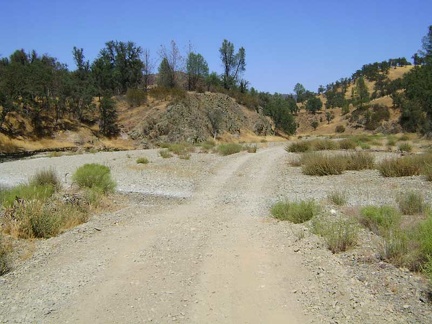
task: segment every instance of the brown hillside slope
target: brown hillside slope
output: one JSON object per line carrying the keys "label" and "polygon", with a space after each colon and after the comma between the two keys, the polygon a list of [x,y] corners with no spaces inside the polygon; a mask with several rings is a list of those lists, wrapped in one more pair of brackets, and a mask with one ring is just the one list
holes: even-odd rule
{"label": "brown hillside slope", "polygon": [[[6,133],[0,133],[0,155],[28,152],[76,150],[126,150],[136,148],[148,148],[162,142],[175,142],[182,141],[197,142],[204,141],[216,135],[222,141],[260,141],[259,136],[270,136],[274,134],[273,126],[269,118],[238,104],[234,99],[224,94],[214,93],[200,93],[188,92],[177,98],[168,96],[163,99],[159,99],[149,96],[146,103],[137,107],[131,107],[123,96],[115,97],[118,116],[118,123],[120,130],[119,136],[115,138],[107,138],[101,135],[97,121],[92,125],[87,125],[71,120],[65,120],[54,121],[51,116],[44,116],[47,121],[47,134],[37,137],[30,122],[21,116],[10,114],[4,126]],[[267,140],[277,140],[276,137],[267,137]],[[96,112],[95,121],[99,120]]]}
{"label": "brown hillside slope", "polygon": [[232,98],[224,94],[216,93],[195,93],[189,92],[185,98],[171,102],[153,102],[145,107],[140,107],[124,111],[124,116],[121,122],[125,127],[125,131],[129,131],[131,138],[138,140],[145,146],[158,142],[176,142],[181,141],[200,142],[216,135],[218,137],[224,134],[228,134],[237,139],[245,135],[252,134],[259,136],[273,135],[272,125],[269,119],[240,105]]}

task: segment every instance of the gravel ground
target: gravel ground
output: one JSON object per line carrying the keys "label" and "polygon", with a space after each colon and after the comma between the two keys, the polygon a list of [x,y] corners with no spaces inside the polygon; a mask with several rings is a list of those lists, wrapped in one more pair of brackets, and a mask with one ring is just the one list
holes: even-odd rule
{"label": "gravel ground", "polygon": [[[425,192],[427,201],[432,203],[431,186],[420,177],[382,178],[377,171],[347,172],[340,176],[322,177],[303,176],[299,167],[289,167],[288,162],[296,156],[285,152],[281,144],[259,149],[256,154],[241,153],[226,157],[210,154],[192,153],[190,160],[162,159],[156,150],[89,154],[57,157],[40,157],[0,164],[0,185],[10,186],[25,181],[39,169],[52,167],[63,177],[66,187],[71,185],[71,175],[78,166],[87,163],[101,163],[110,167],[114,178],[118,181],[118,191],[125,194],[121,201],[128,200],[127,206],[115,212],[96,215],[88,222],[56,238],[35,241],[33,256],[23,261],[10,273],[0,278],[0,323],[116,323],[120,322],[137,323],[149,322],[212,323],[428,323],[432,317],[432,307],[427,298],[427,284],[422,277],[382,262],[373,249],[376,238],[366,230],[361,233],[361,245],[345,253],[335,255],[326,249],[321,238],[311,235],[306,226],[276,221],[269,217],[269,207],[279,199],[316,199],[328,210],[331,206],[325,199],[331,190],[344,190],[348,197],[348,206],[337,210],[339,214],[359,205],[395,204],[395,194],[410,189],[420,189]],[[145,166],[136,163],[137,157],[147,157],[151,162]],[[377,153],[377,159],[385,154]]]}

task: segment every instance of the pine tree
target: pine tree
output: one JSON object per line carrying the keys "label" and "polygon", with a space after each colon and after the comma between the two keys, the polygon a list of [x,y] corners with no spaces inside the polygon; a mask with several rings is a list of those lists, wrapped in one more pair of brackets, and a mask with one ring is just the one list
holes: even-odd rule
{"label": "pine tree", "polygon": [[99,110],[100,108],[100,121],[99,126],[102,134],[109,137],[117,135],[119,131],[117,123],[117,117],[118,117],[116,108],[114,100],[107,96],[104,96],[101,100]]}
{"label": "pine tree", "polygon": [[174,88],[175,84],[174,72],[173,71],[169,63],[167,58],[163,58],[163,59],[159,67],[158,73],[159,73],[157,82],[158,86],[166,88]]}
{"label": "pine tree", "polygon": [[353,89],[353,95],[352,97],[354,106],[355,106],[360,109],[362,109],[370,100],[370,94],[363,77],[359,77],[356,82],[356,84],[354,88]]}

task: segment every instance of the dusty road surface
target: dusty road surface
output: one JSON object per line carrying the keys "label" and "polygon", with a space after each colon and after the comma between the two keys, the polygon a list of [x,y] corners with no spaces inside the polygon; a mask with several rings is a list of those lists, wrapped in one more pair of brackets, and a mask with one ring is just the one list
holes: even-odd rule
{"label": "dusty road surface", "polygon": [[[360,323],[409,322],[409,317],[372,292],[363,281],[353,277],[335,256],[325,249],[317,238],[308,234],[299,234],[303,229],[287,223],[279,223],[269,217],[269,207],[281,195],[279,183],[291,181],[286,176],[287,155],[282,145],[259,149],[256,154],[241,153],[224,158],[208,154],[194,154],[189,162],[176,158],[161,162],[171,165],[157,168],[157,153],[151,152],[154,165],[140,168],[129,166],[131,157],[122,152],[111,156],[101,154],[101,161],[112,166],[113,174],[123,191],[134,191],[127,206],[118,211],[95,216],[87,223],[56,238],[37,242],[34,255],[17,269],[0,279],[0,323],[148,323]],[[45,159],[43,165],[54,163],[61,172],[68,171],[66,163],[77,165],[88,162],[85,156]],[[160,195],[144,193],[140,188],[158,186]],[[164,179],[168,182],[165,190],[170,194],[162,195]],[[28,167],[39,162],[32,160],[23,162]],[[3,165],[0,171],[7,175],[8,165]],[[150,182],[148,173],[154,176]]]}

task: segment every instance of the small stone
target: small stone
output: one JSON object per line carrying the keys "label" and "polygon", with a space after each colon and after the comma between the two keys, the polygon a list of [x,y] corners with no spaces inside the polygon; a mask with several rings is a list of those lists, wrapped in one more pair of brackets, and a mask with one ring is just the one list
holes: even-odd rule
{"label": "small stone", "polygon": [[362,275],[361,275],[357,277],[358,280],[362,282],[365,282],[366,281],[366,277]]}

